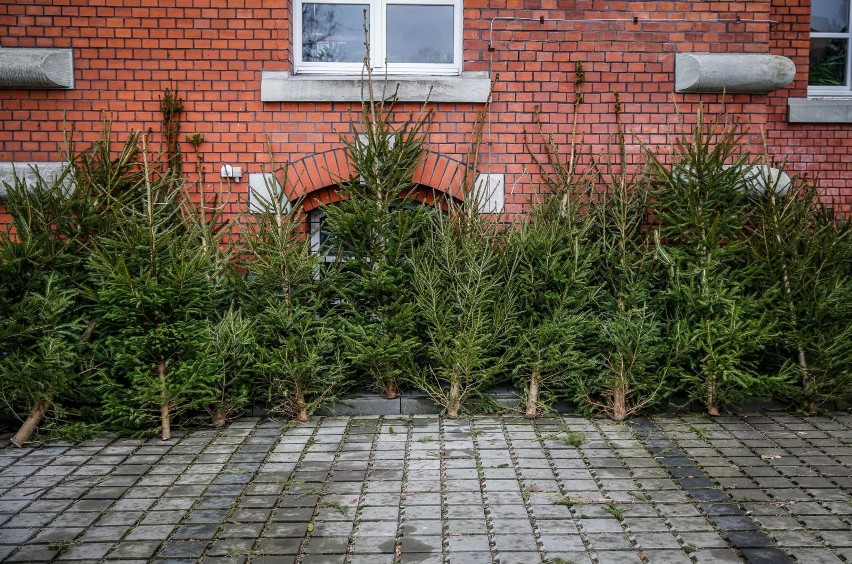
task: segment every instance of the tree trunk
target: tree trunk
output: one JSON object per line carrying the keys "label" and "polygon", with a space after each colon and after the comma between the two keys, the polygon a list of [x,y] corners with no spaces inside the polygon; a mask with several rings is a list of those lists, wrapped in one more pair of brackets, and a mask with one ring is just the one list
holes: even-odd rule
{"label": "tree trunk", "polygon": [[717,391],[717,385],[715,377],[711,377],[708,386],[706,404],[708,414],[715,417],[720,415],[718,404]]}
{"label": "tree trunk", "polygon": [[226,422],[226,416],[224,411],[221,407],[217,407],[213,413],[212,418],[211,425],[216,428],[224,426]]}
{"label": "tree trunk", "polygon": [[396,380],[392,378],[384,379],[383,386],[383,397],[386,399],[393,399],[397,398],[399,393],[399,389]]}
{"label": "tree trunk", "polygon": [[[811,385],[811,377],[808,365],[806,353],[798,336],[799,327],[796,312],[795,304],[792,298],[792,290],[790,281],[788,275],[786,265],[782,263],[782,281],[790,317],[797,339],[798,362],[801,369],[801,379],[803,390],[803,396],[805,400],[809,415],[814,415],[816,411],[816,405],[810,397],[809,392]],[[779,245],[781,242],[780,235],[775,235]]]}
{"label": "tree trunk", "polygon": [[526,410],[525,417],[528,419],[533,419],[537,417],[537,408],[539,393],[539,382],[541,371],[541,367],[536,365],[532,371],[526,403]]}
{"label": "tree trunk", "polygon": [[168,401],[168,396],[166,388],[166,372],[165,361],[161,360],[158,363],[158,370],[161,387],[161,403],[160,407],[161,415],[161,427],[162,431],[161,436],[162,440],[167,440],[171,438],[170,411]]}
{"label": "tree trunk", "polygon": [[36,428],[45,416],[50,404],[48,401],[39,401],[35,406],[27,418],[23,423],[16,434],[9,441],[17,447],[22,447],[29,439]]}
{"label": "tree trunk", "polygon": [[306,403],[304,396],[301,392],[297,392],[296,397],[296,412],[297,410],[296,420],[300,422],[306,422],[309,420],[309,416]]}
{"label": "tree trunk", "polygon": [[613,393],[612,419],[616,421],[624,421],[627,416],[626,400],[627,392],[627,387],[625,379],[620,377],[615,386]]}
{"label": "tree trunk", "polygon": [[457,376],[453,376],[451,381],[450,390],[448,398],[447,413],[448,417],[454,419],[458,418],[460,407],[460,397],[461,393],[459,380]]}

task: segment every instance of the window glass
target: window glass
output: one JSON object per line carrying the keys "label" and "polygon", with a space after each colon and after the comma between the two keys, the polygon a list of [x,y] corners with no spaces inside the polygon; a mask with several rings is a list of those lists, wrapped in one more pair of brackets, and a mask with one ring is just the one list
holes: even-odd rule
{"label": "window glass", "polygon": [[365,54],[364,37],[364,12],[369,10],[369,4],[346,4],[302,3],[302,62],[362,62]]}
{"label": "window glass", "polygon": [[450,5],[432,5],[388,4],[386,9],[387,27],[387,62],[392,63],[454,64],[454,7]]}
{"label": "window glass", "polygon": [[844,86],[849,82],[846,73],[848,67],[847,60],[849,49],[849,43],[848,39],[830,38],[811,38],[810,50],[809,84],[813,86]]}
{"label": "window glass", "polygon": [[825,33],[844,33],[849,31],[849,0],[813,0],[811,8],[811,31]]}

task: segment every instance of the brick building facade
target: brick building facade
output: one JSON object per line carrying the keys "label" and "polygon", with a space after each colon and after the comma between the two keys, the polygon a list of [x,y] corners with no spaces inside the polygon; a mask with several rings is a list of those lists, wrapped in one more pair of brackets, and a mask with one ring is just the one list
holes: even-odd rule
{"label": "brick building facade", "polygon": [[[229,210],[233,215],[248,210],[250,175],[270,169],[271,160],[289,164],[288,196],[308,195],[308,208],[333,196],[333,185],[348,170],[340,134],[348,131],[360,98],[357,76],[341,77],[351,65],[324,65],[324,57],[346,59],[346,54],[327,55],[344,33],[337,24],[308,22],[308,10],[337,10],[351,21],[352,7],[369,9],[374,42],[387,61],[397,57],[401,63],[386,68],[405,100],[399,110],[418,111],[428,91],[436,115],[427,137],[428,153],[415,179],[427,188],[457,192],[477,119],[490,89],[491,103],[485,116],[477,171],[502,176],[504,212],[518,214],[541,185],[534,155],[541,150],[539,128],[563,146],[571,141],[577,62],[582,64],[584,79],[577,131],[582,162],[613,153],[616,94],[627,138],[629,160],[640,162],[642,145],[665,154],[680,131],[678,121],[693,119],[699,103],[737,118],[748,128],[747,145],[761,153],[764,135],[770,156],[787,160],[789,172],[813,177],[826,197],[847,210],[852,204],[852,92],[848,91],[849,18],[832,45],[846,46],[845,86],[809,94],[809,62],[812,57],[811,0],[622,1],[584,0],[426,0],[417,5],[381,0],[346,2],[279,0],[0,0],[0,52],[16,61],[19,54],[38,49],[71,49],[73,88],[22,87],[12,79],[0,77],[0,163],[52,162],[69,131],[78,149],[97,139],[108,115],[117,143],[131,130],[151,130],[154,147],[160,141],[160,99],[165,88],[174,88],[185,101],[180,134],[201,133],[207,184],[220,186],[222,164],[242,168],[242,177],[227,180]],[[687,53],[768,54],[785,57],[795,64],[795,78],[769,92],[750,92],[748,58],[721,69],[745,75],[744,93],[676,92],[676,57]],[[433,41],[447,55],[427,55],[428,65],[399,45]],[[187,174],[194,179],[194,147],[183,141]],[[446,37],[417,31],[449,21]],[[307,25],[325,31],[323,42],[312,42]],[[410,30],[398,27],[407,18],[420,18]],[[814,0],[825,5],[849,6],[844,0]]]}

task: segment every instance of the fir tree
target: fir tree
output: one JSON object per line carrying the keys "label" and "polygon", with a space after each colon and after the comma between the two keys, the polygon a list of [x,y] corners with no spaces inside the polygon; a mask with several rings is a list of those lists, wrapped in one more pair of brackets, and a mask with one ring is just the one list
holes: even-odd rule
{"label": "fir tree", "polygon": [[852,226],[848,218],[836,215],[822,203],[814,187],[797,181],[782,194],[777,184],[782,175],[765,174],[759,180],[768,187],[759,199],[759,215],[754,224],[754,233],[750,239],[755,258],[760,266],[761,280],[764,288],[777,288],[774,311],[779,321],[779,347],[772,351],[775,363],[780,363],[782,373],[796,373],[802,392],[796,395],[797,401],[809,415],[816,414],[822,406],[841,395],[852,382],[852,252]]}
{"label": "fir tree", "polygon": [[645,225],[648,197],[647,185],[641,177],[629,176],[622,165],[618,173],[610,175],[605,180],[606,187],[593,205],[595,239],[599,250],[595,264],[594,279],[601,289],[595,299],[598,332],[592,347],[599,362],[599,369],[587,373],[577,381],[576,398],[581,405],[619,421],[641,411],[655,407],[672,391],[668,386],[665,356],[668,351],[662,336],[663,324],[657,309],[653,282],[655,267]]}
{"label": "fir tree", "polygon": [[231,307],[219,319],[211,322],[211,342],[208,359],[209,371],[216,376],[215,398],[205,406],[212,419],[211,424],[215,427],[223,426],[230,418],[241,415],[250,400],[251,372],[254,368],[256,347],[253,327],[250,320],[243,315],[241,311]]}
{"label": "fir tree", "polygon": [[90,261],[99,321],[98,349],[102,363],[102,392],[104,396],[104,410],[115,422],[144,433],[158,427],[164,440],[170,438],[173,417],[187,410],[205,407],[216,394],[216,375],[207,370],[211,339],[208,317],[214,302],[210,254],[199,248],[199,237],[182,215],[178,192],[173,190],[174,180],[170,175],[155,175],[147,161],[147,150],[142,136],[143,184],[140,197],[112,209],[117,216],[114,230],[100,239]]}
{"label": "fir tree", "polygon": [[507,284],[506,262],[499,247],[502,237],[477,214],[475,204],[459,211],[451,202],[449,217],[438,213],[433,215],[433,227],[424,246],[417,253],[414,263],[414,285],[418,314],[424,320],[426,353],[428,360],[426,372],[415,375],[414,382],[447,410],[447,416],[457,418],[470,397],[480,393],[494,382],[495,377],[505,369],[507,358],[505,352],[514,328],[514,294]]}
{"label": "fir tree", "polygon": [[574,382],[596,364],[584,346],[595,322],[590,306],[596,294],[591,278],[597,248],[592,239],[592,217],[588,212],[588,202],[593,185],[590,176],[577,171],[577,154],[572,151],[565,162],[550,138],[543,144],[547,160],[544,164],[531,152],[532,157],[542,170],[546,191],[541,201],[530,213],[529,219],[509,234],[509,249],[514,267],[510,281],[517,299],[517,327],[515,331],[514,357],[518,360],[514,371],[518,385],[525,390],[526,417],[533,418],[538,415],[540,406],[545,406],[566,393]]}
{"label": "fir tree", "polygon": [[564,395],[572,383],[595,364],[584,344],[590,335],[594,320],[589,308],[596,291],[590,284],[595,250],[591,238],[589,217],[581,213],[582,194],[569,185],[545,196],[544,200],[532,213],[530,219],[509,235],[509,250],[513,267],[510,282],[516,297],[517,313],[513,355],[516,360],[515,374],[518,385],[525,390],[526,418],[538,416],[541,404],[546,406],[557,397]]}
{"label": "fir tree", "polygon": [[341,366],[338,349],[340,340],[332,322],[332,300],[322,286],[328,282],[320,277],[322,256],[311,253],[310,242],[302,231],[303,216],[298,202],[292,206],[283,193],[270,190],[270,199],[260,198],[262,211],[247,219],[241,226],[245,238],[246,266],[249,274],[248,293],[251,298],[249,305],[257,314],[258,373],[262,388],[266,390],[266,400],[273,410],[306,422],[314,409],[337,396],[341,386]]}
{"label": "fir tree", "polygon": [[773,332],[771,319],[766,312],[766,297],[750,292],[756,266],[746,260],[746,226],[750,219],[746,179],[751,165],[746,154],[737,154],[740,142],[736,126],[727,125],[717,129],[705,123],[700,111],[691,137],[685,134],[675,147],[675,164],[671,169],[651,154],[651,171],[657,212],[660,224],[657,251],[668,271],[668,285],[665,293],[668,328],[675,360],[673,366],[691,398],[702,401],[709,414],[718,415],[721,407],[748,397],[768,392],[777,379],[761,374],[757,367],[758,355]]}
{"label": "fir tree", "polygon": [[5,311],[0,326],[0,400],[18,416],[25,414],[26,418],[18,431],[10,440],[17,446],[22,446],[30,437],[55,402],[67,401],[67,397],[79,383],[78,342],[84,326],[82,318],[75,314],[75,293],[73,289],[63,289],[60,277],[50,273],[44,282],[42,291],[29,292]]}
{"label": "fir tree", "polygon": [[356,175],[343,181],[339,187],[340,203],[322,207],[330,247],[341,260],[336,264],[336,287],[341,297],[347,357],[353,365],[368,375],[371,385],[380,390],[387,399],[396,397],[402,380],[413,372],[420,342],[415,329],[410,260],[428,221],[428,213],[414,202],[416,186],[411,178],[423,155],[425,130],[432,114],[424,110],[418,115],[394,125],[395,100],[376,102],[371,95],[362,105],[360,122],[344,142]]}
{"label": "fir tree", "polygon": [[75,191],[69,181],[71,168],[67,167],[56,179],[48,180],[35,173],[35,182],[29,185],[20,179],[8,186],[6,207],[13,221],[0,235],[0,397],[16,418],[26,420],[11,441],[18,446],[27,441],[52,407],[60,408],[76,402],[82,382],[79,342],[83,335],[83,304],[79,293],[84,254],[73,217],[76,201]]}
{"label": "fir tree", "polygon": [[621,105],[616,92],[614,110],[617,127],[615,146],[616,163],[598,159],[593,167],[604,187],[592,205],[595,238],[599,251],[596,262],[594,279],[601,289],[597,297],[598,335],[593,347],[600,364],[600,370],[592,372],[577,382],[577,397],[580,403],[617,421],[621,421],[638,412],[654,407],[672,391],[668,381],[665,344],[662,338],[662,326],[653,285],[655,266],[646,226],[649,194],[646,179],[641,172],[630,172],[621,118]]}

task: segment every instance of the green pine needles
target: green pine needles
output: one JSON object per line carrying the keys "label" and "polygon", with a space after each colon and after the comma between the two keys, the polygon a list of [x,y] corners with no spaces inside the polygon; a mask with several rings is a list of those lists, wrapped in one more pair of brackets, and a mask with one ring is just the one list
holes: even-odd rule
{"label": "green pine needles", "polygon": [[[478,144],[470,151],[464,201],[431,193],[413,181],[426,151],[431,113],[425,106],[408,116],[394,101],[367,100],[344,143],[353,171],[352,177],[339,179],[339,202],[310,210],[322,216],[322,238],[311,232],[302,200],[290,201],[285,193],[287,169],[252,199],[259,203],[233,227],[222,216],[222,197],[208,198],[203,174],[191,183],[179,172],[174,134],[161,155],[150,154],[147,136],[135,132],[115,151],[108,125],[102,138],[82,153],[64,155],[70,165],[58,179],[8,185],[5,206],[13,221],[0,236],[0,403],[3,421],[21,421],[12,442],[21,446],[41,429],[79,431],[88,427],[170,438],[174,427],[201,422],[219,427],[255,404],[301,422],[354,388],[371,388],[391,399],[411,387],[424,391],[454,419],[472,411],[492,386],[514,385],[522,399],[520,411],[532,419],[562,403],[619,421],[685,399],[713,416],[752,398],[787,399],[810,415],[830,408],[852,387],[852,225],[847,217],[821,203],[816,187],[748,156],[737,126],[699,114],[667,156],[646,151],[644,166],[629,162],[616,98],[616,136],[611,157],[596,155],[586,163],[577,128],[584,76],[578,65],[571,146],[557,147],[549,136],[527,152],[543,178],[527,215],[509,226],[480,210],[472,183]],[[178,131],[179,99],[173,99],[170,132]]]}
{"label": "green pine needles", "polygon": [[782,382],[781,376],[762,373],[758,365],[760,353],[776,332],[772,316],[768,315],[770,295],[755,289],[753,283],[758,264],[748,260],[747,227],[751,220],[751,197],[748,180],[752,164],[747,154],[740,152],[741,142],[736,125],[705,123],[703,113],[699,111],[697,123],[675,146],[675,163],[671,168],[649,154],[656,212],[660,225],[656,236],[657,252],[667,273],[664,295],[667,337],[670,343],[672,368],[691,399],[702,402],[709,415],[718,415],[722,406],[735,404],[745,398],[771,394]]}
{"label": "green pine needles", "polygon": [[98,357],[102,364],[102,389],[105,412],[115,421],[124,424],[128,430],[145,433],[158,428],[164,440],[170,438],[173,418],[184,411],[201,407],[216,396],[216,374],[205,369],[211,345],[211,330],[207,320],[214,302],[213,264],[209,253],[199,252],[196,241],[200,239],[188,223],[180,220],[181,209],[169,175],[156,175],[149,169],[143,136],[141,150],[144,174],[144,186],[137,201],[118,210],[119,219],[114,230],[102,237],[91,257],[92,288],[97,298],[96,312],[99,319]]}
{"label": "green pine needles", "polygon": [[424,341],[427,359],[425,368],[413,377],[415,384],[446,409],[447,415],[452,418],[459,417],[467,400],[485,391],[505,369],[508,359],[505,353],[514,329],[515,298],[509,286],[505,258],[501,251],[504,235],[491,229],[481,217],[451,203],[449,215],[433,214],[428,238],[415,258],[413,280],[417,311],[425,327]]}
{"label": "green pine needles", "polygon": [[322,255],[311,253],[310,242],[301,231],[302,219],[300,202],[291,205],[282,191],[270,188],[270,198],[256,195],[261,203],[261,211],[245,219],[241,227],[245,240],[247,279],[247,306],[253,313],[256,326],[257,388],[263,393],[256,396],[276,412],[304,422],[317,407],[332,400],[342,391],[342,373],[334,301],[321,274]]}
{"label": "green pine needles", "polygon": [[425,136],[432,114],[424,106],[420,113],[395,122],[395,96],[388,101],[367,100],[363,103],[359,123],[353,126],[350,137],[343,139],[356,176],[342,180],[339,189],[341,202],[322,207],[329,248],[339,260],[334,265],[334,287],[339,297],[346,358],[351,366],[366,376],[368,385],[390,399],[397,397],[402,384],[415,370],[422,346],[416,330],[412,278],[412,255],[424,237],[429,213],[414,199],[417,187],[412,179],[425,151]]}
{"label": "green pine needles", "polygon": [[817,414],[826,404],[843,395],[852,383],[852,251],[852,225],[847,217],[837,217],[820,201],[814,187],[797,180],[789,186],[778,186],[781,174],[762,179],[767,188],[758,200],[757,215],[751,240],[754,261],[760,266],[759,285],[765,289],[775,289],[772,312],[779,327],[778,336],[768,351],[770,363],[786,374],[793,373],[800,384],[800,393],[795,393],[795,401],[809,415]]}

